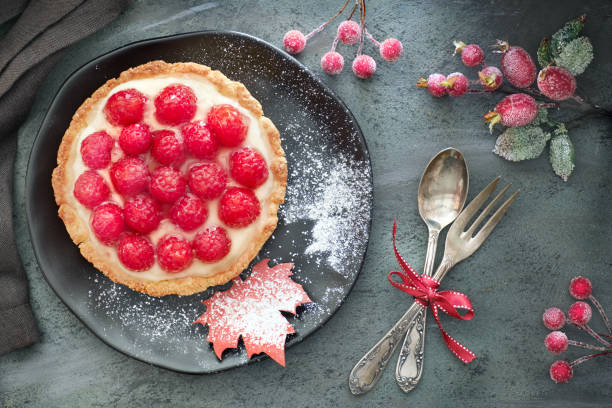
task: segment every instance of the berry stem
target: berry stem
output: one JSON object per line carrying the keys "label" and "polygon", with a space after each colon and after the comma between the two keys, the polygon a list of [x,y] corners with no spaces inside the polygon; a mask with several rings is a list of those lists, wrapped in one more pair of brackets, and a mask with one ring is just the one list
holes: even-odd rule
{"label": "berry stem", "polygon": [[350,0],[346,0],[346,1],[343,7],[333,16],[327,21],[305,36],[306,40],[310,39],[311,37],[320,32],[330,23],[342,13],[350,2],[352,1]]}
{"label": "berry stem", "polygon": [[612,350],[599,353],[584,356],[577,359],[570,363],[570,366],[573,367],[593,358],[609,354],[612,354]]}
{"label": "berry stem", "polygon": [[557,103],[542,103],[537,105],[539,106],[537,107],[546,108],[560,108],[560,105]]}
{"label": "berry stem", "polygon": [[612,327],[601,305],[595,298],[592,294],[591,296],[590,294],[589,299],[593,304],[598,311],[604,322],[610,333],[612,334]]}
{"label": "berry stem", "polygon": [[595,350],[604,351],[611,350],[607,348],[599,346],[595,346],[585,343],[577,341],[572,340],[568,340],[568,344],[574,346]]}
{"label": "berry stem", "polygon": [[380,47],[380,43],[376,40],[373,37],[370,33],[369,31],[365,30],[365,34],[368,39],[377,47]]}
{"label": "berry stem", "polygon": [[332,44],[332,46],[330,52],[335,52],[337,45],[339,41],[339,35],[336,35],[336,36]]}
{"label": "berry stem", "polygon": [[365,19],[366,13],[365,6],[366,8],[365,1],[366,0],[359,0],[360,10],[360,30],[359,47],[357,52],[357,56],[361,55],[364,43],[364,38],[365,38],[364,34],[365,30]]}
{"label": "berry stem", "polygon": [[608,347],[612,347],[612,344],[603,339],[602,337],[595,332],[587,325],[577,325],[575,324],[576,327],[585,331],[602,344]]}

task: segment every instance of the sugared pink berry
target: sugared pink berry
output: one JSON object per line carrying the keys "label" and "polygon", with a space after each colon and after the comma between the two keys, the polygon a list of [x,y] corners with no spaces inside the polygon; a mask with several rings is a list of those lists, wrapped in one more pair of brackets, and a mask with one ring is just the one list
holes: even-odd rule
{"label": "sugared pink berry", "polygon": [[216,226],[208,227],[198,233],[194,239],[193,244],[194,251],[197,258],[204,262],[217,262],[226,256],[229,252],[231,248],[231,241],[227,234],[226,230],[222,227]]}
{"label": "sugared pink berry", "polygon": [[115,126],[127,126],[133,123],[136,123],[142,120],[145,106],[147,102],[147,98],[141,93],[135,89],[125,89],[117,92],[110,96],[105,105],[103,110],[106,118],[109,123]]}
{"label": "sugared pink berry", "polygon": [[194,195],[188,194],[175,201],[169,212],[169,218],[178,226],[185,231],[190,231],[195,229],[204,223],[208,216],[208,211],[206,205],[206,203]]}
{"label": "sugared pink berry", "polygon": [[363,54],[355,58],[352,64],[352,69],[354,73],[358,78],[365,79],[372,77],[376,70],[376,63],[374,59],[370,56]]}
{"label": "sugared pink berry", "polygon": [[417,87],[426,88],[431,95],[435,97],[441,97],[447,95],[447,87],[441,84],[447,78],[443,75],[438,73],[434,73],[429,75],[427,79],[421,77],[417,83]]}
{"label": "sugared pink berry", "polygon": [[571,379],[573,375],[573,371],[571,365],[565,361],[559,360],[554,362],[551,366],[549,371],[551,379],[556,383],[566,383]]}
{"label": "sugared pink berry", "polygon": [[350,20],[346,20],[341,23],[338,27],[337,34],[339,40],[345,44],[351,45],[356,43],[359,39],[361,34],[361,30],[360,26],[357,22]]}
{"label": "sugared pink berry", "polygon": [[182,164],[185,154],[184,142],[176,135],[174,131],[165,129],[153,132],[153,144],[151,150],[152,155],[158,163],[167,166],[171,165],[178,166]]}
{"label": "sugared pink berry", "polygon": [[480,82],[484,89],[488,91],[493,91],[500,87],[502,83],[503,79],[503,75],[501,71],[497,67],[493,66],[485,66],[478,74]]}
{"label": "sugared pink berry", "polygon": [[118,139],[119,147],[128,155],[136,155],[144,153],[149,150],[152,142],[152,135],[147,124],[139,123],[135,123],[123,128]]}
{"label": "sugared pink berry", "polygon": [[323,55],[321,59],[321,66],[324,72],[330,75],[335,75],[341,72],[343,68],[344,64],[344,59],[342,55],[335,51],[331,51]]}
{"label": "sugared pink berry", "polygon": [[573,96],[577,85],[575,77],[565,68],[554,66],[550,66],[541,70],[538,75],[537,84],[540,91],[549,98],[554,100],[561,101],[569,98]]}
{"label": "sugared pink berry", "polygon": [[96,207],[92,213],[91,220],[91,226],[97,238],[106,245],[112,245],[119,237],[124,230],[125,226],[122,208],[116,204],[111,202],[106,202]]}
{"label": "sugared pink berry", "polygon": [[555,354],[559,354],[563,352],[567,349],[568,345],[568,339],[565,333],[558,331],[553,331],[547,335],[544,342],[547,349],[551,352]]}
{"label": "sugared pink berry", "polygon": [[398,40],[394,38],[388,38],[383,41],[380,45],[379,49],[381,57],[385,60],[391,62],[398,60],[401,56],[403,51],[403,47],[402,43]]}
{"label": "sugared pink berry", "polygon": [[190,265],[193,259],[193,252],[192,245],[183,237],[176,235],[166,235],[158,241],[156,251],[157,255],[157,259],[160,265],[166,272],[175,273],[182,271]]}
{"label": "sugared pink berry", "polygon": [[303,51],[306,45],[307,40],[303,33],[297,30],[291,30],[284,35],[283,42],[284,49],[291,54],[297,54]]}
{"label": "sugared pink berry", "polygon": [[122,235],[117,246],[117,251],[118,257],[122,264],[132,271],[141,271],[149,269],[155,261],[154,257],[155,253],[153,246],[148,239],[138,234],[127,233]]}
{"label": "sugared pink berry", "polygon": [[455,53],[461,52],[461,57],[462,61],[466,66],[470,67],[474,67],[484,63],[484,53],[481,47],[475,44],[471,44],[467,45],[460,41],[454,41],[455,49]]}
{"label": "sugared pink berry", "polygon": [[556,307],[552,307],[545,310],[542,318],[545,326],[546,327],[551,330],[558,330],[562,328],[565,324],[566,320],[564,312],[560,309]]}
{"label": "sugared pink berry", "polygon": [[111,151],[115,142],[113,138],[106,131],[98,131],[87,136],[81,143],[80,151],[82,159],[85,165],[91,169],[99,169],[107,167],[111,160]]}
{"label": "sugared pink berry", "polygon": [[578,301],[571,305],[568,311],[568,319],[573,323],[577,325],[586,325],[590,320],[592,316],[592,310],[590,306],[586,303],[582,301]]}
{"label": "sugared pink berry", "polygon": [[468,81],[465,75],[461,73],[455,72],[447,76],[445,81],[441,82],[448,90],[448,94],[454,97],[459,97],[463,95],[467,92],[469,85]]}
{"label": "sugared pink berry", "polygon": [[585,277],[579,276],[572,279],[570,283],[569,290],[571,296],[578,300],[582,300],[587,298],[591,295],[592,291],[592,285],[589,279]]}
{"label": "sugared pink berry", "polygon": [[110,190],[103,178],[103,177],[94,170],[85,170],[77,179],[74,185],[73,193],[76,199],[83,205],[88,208],[93,208],[107,199],[110,194]]}
{"label": "sugared pink berry", "polygon": [[150,192],[153,198],[163,203],[172,203],[179,199],[185,192],[187,184],[180,171],[172,167],[159,167],[152,173],[150,183]]}
{"label": "sugared pink berry", "polygon": [[498,40],[497,47],[502,54],[500,63],[503,72],[507,80],[513,85],[519,88],[525,88],[531,85],[535,80],[537,71],[535,63],[527,51],[520,47],[516,46],[510,46],[507,42]]}
{"label": "sugared pink berry", "polygon": [[512,94],[507,96],[499,102],[494,111],[484,114],[485,122],[488,123],[491,130],[495,124],[500,122],[505,126],[511,127],[524,126],[533,121],[537,115],[538,107],[534,98],[526,94],[520,93],[518,94]]}

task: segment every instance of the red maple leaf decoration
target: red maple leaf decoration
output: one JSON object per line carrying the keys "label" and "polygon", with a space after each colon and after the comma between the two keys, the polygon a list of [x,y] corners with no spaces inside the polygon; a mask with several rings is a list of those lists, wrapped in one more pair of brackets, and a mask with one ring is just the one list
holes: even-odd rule
{"label": "red maple leaf decoration", "polygon": [[239,336],[242,336],[248,356],[264,352],[280,365],[285,366],[284,348],[287,334],[295,333],[294,329],[279,311],[285,311],[295,314],[297,306],[311,301],[301,285],[290,279],[293,263],[283,263],[270,268],[268,265],[269,259],[264,259],[253,267],[251,275],[244,281],[239,277],[235,278],[232,286],[229,290],[215,293],[212,297],[202,302],[208,308],[194,323],[208,324],[209,330],[207,341],[213,343],[214,350],[219,360],[225,348],[237,348]]}

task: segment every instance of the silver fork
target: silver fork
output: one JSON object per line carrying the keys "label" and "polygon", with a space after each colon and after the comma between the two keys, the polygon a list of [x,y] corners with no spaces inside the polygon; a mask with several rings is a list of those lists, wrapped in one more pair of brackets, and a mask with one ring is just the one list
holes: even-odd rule
{"label": "silver fork", "polygon": [[[424,339],[418,339],[418,333],[422,328],[416,318],[421,307],[416,301],[383,338],[359,360],[352,370],[349,376],[349,389],[355,395],[366,393],[376,384],[403,335],[408,332],[396,372],[396,379],[400,388],[406,392],[413,390],[422,375],[423,361]],[[495,212],[475,236],[473,236],[476,229],[499,201],[511,185],[504,187],[500,192],[485,208],[470,227],[466,230],[467,223],[471,220],[495,190],[501,178],[497,177],[475,197],[472,201],[460,214],[449,229],[446,239],[444,256],[434,276],[439,283],[452,267],[472,254],[479,248],[502,218],[518,194],[519,190],[512,194]],[[402,375],[407,372],[411,374]]]}

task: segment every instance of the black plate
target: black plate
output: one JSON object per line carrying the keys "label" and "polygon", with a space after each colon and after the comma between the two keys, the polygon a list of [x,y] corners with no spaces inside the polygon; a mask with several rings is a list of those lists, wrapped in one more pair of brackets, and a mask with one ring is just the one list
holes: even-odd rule
{"label": "black plate", "polygon": [[157,59],[173,62],[194,61],[220,70],[231,79],[242,82],[261,103],[265,113],[280,130],[289,165],[289,179],[286,203],[281,207],[278,227],[253,263],[269,257],[274,262],[295,262],[294,279],[303,285],[314,303],[301,309],[296,317],[287,316],[297,331],[288,341],[288,346],[297,343],[328,320],[339,307],[353,286],[363,262],[369,235],[372,206],[372,181],[369,155],[360,128],[346,106],[304,66],[282,51],[254,37],[234,32],[198,32],[137,42],[113,51],[86,64],[68,78],[52,102],[35,141],[28,164],[26,180],[26,210],[33,247],[46,280],[71,311],[95,334],[112,347],[134,358],[166,368],[187,373],[208,373],[242,365],[249,361],[242,345],[237,350],[227,351],[222,361],[217,359],[206,339],[207,328],[191,323],[205,310],[200,301],[213,293],[212,289],[194,296],[153,298],[114,284],[91,266],[72,243],[57,213],[50,181],[60,141],[77,107],[102,84],[128,68]]}

